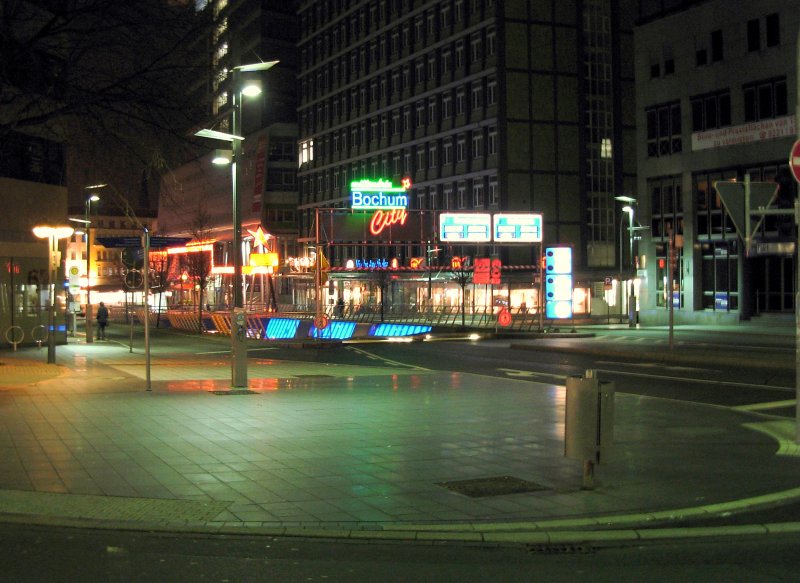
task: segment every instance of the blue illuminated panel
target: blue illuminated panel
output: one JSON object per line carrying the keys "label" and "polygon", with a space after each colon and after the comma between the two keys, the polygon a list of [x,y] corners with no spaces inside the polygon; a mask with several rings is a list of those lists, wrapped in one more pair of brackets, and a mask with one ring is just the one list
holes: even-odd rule
{"label": "blue illuminated panel", "polygon": [[265,338],[270,339],[290,339],[294,338],[300,323],[299,319],[276,318],[272,318],[268,321],[265,333]]}
{"label": "blue illuminated panel", "polygon": [[371,326],[368,335],[376,337],[401,337],[429,333],[432,326],[424,325],[390,324],[386,323],[376,324]]}
{"label": "blue illuminated panel", "polygon": [[351,338],[355,330],[356,326],[356,322],[339,321],[329,322],[327,327],[321,330],[318,330],[315,325],[312,325],[309,331],[309,337],[322,339],[343,340]]}
{"label": "blue illuminated panel", "polygon": [[545,314],[548,319],[558,319],[571,318],[573,314],[572,307],[572,289],[573,285],[572,270],[572,249],[568,247],[547,247],[545,251]]}

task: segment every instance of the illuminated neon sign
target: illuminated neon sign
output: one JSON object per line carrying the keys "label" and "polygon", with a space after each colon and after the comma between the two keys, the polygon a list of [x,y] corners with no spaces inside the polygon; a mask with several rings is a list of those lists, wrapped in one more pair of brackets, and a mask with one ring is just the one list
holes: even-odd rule
{"label": "illuminated neon sign", "polygon": [[404,225],[408,216],[406,209],[394,209],[386,210],[376,209],[369,224],[370,233],[377,237],[386,228],[396,224]]}
{"label": "illuminated neon sign", "polygon": [[409,202],[406,192],[411,186],[411,180],[406,178],[399,187],[393,185],[391,181],[379,179],[375,180],[361,180],[351,182],[351,209],[356,210],[376,210],[407,209]]}

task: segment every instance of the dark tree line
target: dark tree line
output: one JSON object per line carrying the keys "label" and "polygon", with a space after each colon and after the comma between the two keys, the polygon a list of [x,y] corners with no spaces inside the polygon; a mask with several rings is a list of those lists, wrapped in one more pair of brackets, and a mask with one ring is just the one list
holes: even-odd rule
{"label": "dark tree line", "polygon": [[207,14],[195,12],[193,2],[185,0],[1,0],[0,13],[0,140],[10,130],[61,141],[68,146],[68,181],[79,188],[94,181],[114,183],[119,190],[135,200],[148,185],[152,173],[185,155],[184,148],[191,147],[186,131],[208,115],[204,89],[209,79],[210,62]]}

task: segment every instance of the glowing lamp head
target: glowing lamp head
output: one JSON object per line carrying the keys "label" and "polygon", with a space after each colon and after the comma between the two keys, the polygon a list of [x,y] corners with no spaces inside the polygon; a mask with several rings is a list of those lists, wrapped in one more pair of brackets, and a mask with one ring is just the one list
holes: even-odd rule
{"label": "glowing lamp head", "polygon": [[232,158],[232,151],[228,149],[216,149],[214,155],[212,159],[212,164],[217,165],[226,165],[231,164]]}
{"label": "glowing lamp head", "polygon": [[47,226],[41,225],[33,228],[33,232],[36,237],[44,239],[52,237],[58,239],[70,237],[74,231],[73,227],[65,226]]}
{"label": "glowing lamp head", "polygon": [[262,85],[259,79],[249,79],[242,85],[241,92],[243,96],[250,97],[256,97],[262,93]]}

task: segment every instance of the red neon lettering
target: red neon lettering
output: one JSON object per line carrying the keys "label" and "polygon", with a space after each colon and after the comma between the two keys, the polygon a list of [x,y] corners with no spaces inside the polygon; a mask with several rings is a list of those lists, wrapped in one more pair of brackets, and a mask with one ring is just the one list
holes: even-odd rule
{"label": "red neon lettering", "polygon": [[376,210],[370,222],[370,231],[373,236],[377,236],[381,234],[384,229],[395,224],[399,224],[404,225],[407,217],[407,211],[404,209],[392,209],[388,210]]}

